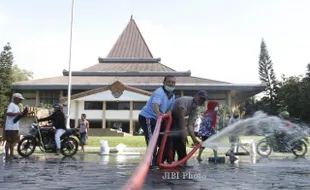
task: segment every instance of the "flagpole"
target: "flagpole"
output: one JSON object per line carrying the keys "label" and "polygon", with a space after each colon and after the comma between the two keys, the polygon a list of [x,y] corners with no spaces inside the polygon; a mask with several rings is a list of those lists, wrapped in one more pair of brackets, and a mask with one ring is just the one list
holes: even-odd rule
{"label": "flagpole", "polygon": [[72,0],[71,17],[70,35],[70,39],[69,56],[69,74],[68,85],[67,108],[67,117],[66,126],[68,130],[70,127],[70,118],[71,100],[71,82],[72,78],[71,67],[71,61],[72,43],[72,38],[73,28],[74,14],[74,10],[75,0]]}

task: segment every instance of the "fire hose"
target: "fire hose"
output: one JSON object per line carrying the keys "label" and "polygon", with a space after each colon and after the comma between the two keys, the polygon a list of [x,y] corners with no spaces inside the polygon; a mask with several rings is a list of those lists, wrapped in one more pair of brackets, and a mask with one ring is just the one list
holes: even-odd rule
{"label": "fire hose", "polygon": [[[141,189],[148,172],[153,154],[154,151],[157,146],[157,141],[159,134],[161,126],[162,120],[164,119],[168,119],[165,121],[166,127],[165,132],[169,132],[171,126],[172,120],[172,119],[171,115],[169,115],[165,114],[165,115],[158,117],[154,131],[148,146],[144,155],[138,166],[135,171],[127,182],[122,188],[124,190],[137,190]],[[157,161],[160,167],[165,168],[173,168],[179,166],[185,162],[201,147],[201,143],[194,148],[188,155],[181,160],[177,162],[170,164],[164,164],[160,162],[162,158],[164,150],[165,145],[167,140],[168,133],[166,133],[163,137],[161,145],[159,149],[158,159]]]}
{"label": "fire hose", "polygon": [[170,116],[169,115],[168,120],[164,121],[166,122],[165,124],[166,128],[165,129],[165,133],[162,140],[159,150],[159,152],[157,160],[158,165],[162,168],[174,168],[178,166],[179,166],[187,161],[201,146],[201,143],[200,143],[193,148],[184,158],[176,162],[169,164],[165,164],[161,162],[163,155],[165,147],[167,141],[167,137],[171,127],[172,121],[172,117]]}

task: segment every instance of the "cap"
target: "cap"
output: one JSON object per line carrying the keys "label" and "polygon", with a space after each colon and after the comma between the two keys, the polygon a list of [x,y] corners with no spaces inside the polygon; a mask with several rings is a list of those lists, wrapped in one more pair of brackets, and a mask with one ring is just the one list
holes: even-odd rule
{"label": "cap", "polygon": [[200,97],[201,98],[207,99],[208,98],[208,94],[207,93],[205,90],[199,90],[196,95]]}
{"label": "cap", "polygon": [[59,103],[57,103],[53,105],[53,108],[58,109],[63,109],[63,105]]}
{"label": "cap", "polygon": [[14,93],[13,96],[13,98],[26,99],[19,93]]}

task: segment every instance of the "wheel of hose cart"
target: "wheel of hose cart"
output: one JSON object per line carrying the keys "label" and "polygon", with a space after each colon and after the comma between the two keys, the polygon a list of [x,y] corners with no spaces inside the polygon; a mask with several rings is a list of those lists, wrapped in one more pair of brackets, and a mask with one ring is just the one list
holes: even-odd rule
{"label": "wheel of hose cart", "polygon": [[268,157],[271,153],[273,149],[272,148],[268,142],[268,140],[267,142],[264,138],[263,140],[259,141],[256,147],[256,152],[262,157]]}
{"label": "wheel of hose cart", "polygon": [[78,149],[78,143],[76,139],[72,137],[66,137],[66,138],[62,140],[61,145],[60,152],[65,156],[70,157],[76,154],[76,153]]}

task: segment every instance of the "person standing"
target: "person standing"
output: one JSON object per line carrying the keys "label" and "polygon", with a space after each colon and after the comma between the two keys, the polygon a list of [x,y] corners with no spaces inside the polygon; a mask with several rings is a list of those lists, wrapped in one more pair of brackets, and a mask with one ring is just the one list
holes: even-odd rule
{"label": "person standing", "polygon": [[81,148],[83,153],[85,152],[84,149],[84,147],[86,144],[87,137],[89,136],[89,123],[86,119],[86,114],[82,114],[81,116],[81,120],[80,118],[79,123],[77,127],[79,130],[79,132],[81,140]]}
{"label": "person standing", "polygon": [[[218,128],[219,120],[218,112],[219,108],[219,104],[218,101],[212,100],[210,101],[209,101],[207,105],[207,109],[205,112],[201,122],[200,127],[198,134],[202,141],[208,140],[207,139],[216,133],[216,128]],[[201,156],[202,153],[205,147],[201,147],[199,150],[199,153],[197,159],[198,161],[202,161]],[[213,150],[215,159],[216,159],[217,155],[217,151],[215,150]]]}
{"label": "person standing", "polygon": [[[176,99],[173,109],[172,114],[173,121],[172,122],[171,131],[179,131],[181,135],[177,135],[177,132],[172,138],[174,153],[176,152],[178,156],[178,160],[181,160],[187,155],[186,150],[187,136],[190,135],[194,143],[195,144],[199,144],[199,141],[198,141],[194,132],[194,127],[197,109],[199,105],[200,106],[204,105],[204,104],[207,99],[207,92],[203,90],[199,90],[194,97],[184,96],[181,97]],[[188,121],[186,125],[185,119],[188,115]]]}
{"label": "person standing", "polygon": [[13,99],[12,101],[8,106],[6,114],[5,129],[5,136],[6,144],[5,148],[6,158],[8,160],[14,158],[12,159],[17,159],[18,157],[14,155],[14,148],[15,144],[19,141],[19,121],[15,122],[14,121],[15,118],[23,115],[23,111],[22,113],[18,105],[25,99],[20,93],[14,93],[13,95]]}
{"label": "person standing", "polygon": [[[175,100],[175,96],[173,92],[175,87],[176,81],[175,77],[173,76],[166,76],[163,82],[163,86],[159,88],[154,91],[144,107],[142,109],[139,115],[139,122],[144,132],[145,139],[147,146],[148,146],[155,129],[158,117],[164,114],[171,114],[171,111]],[[157,154],[157,149],[156,147],[152,157],[151,167],[152,167],[156,166]],[[160,147],[161,140],[161,136],[160,135],[157,141],[157,146]],[[161,131],[165,130],[163,129],[165,128],[161,127]],[[164,158],[162,159],[166,159],[166,152]]]}

